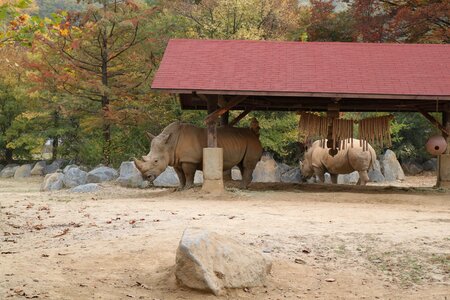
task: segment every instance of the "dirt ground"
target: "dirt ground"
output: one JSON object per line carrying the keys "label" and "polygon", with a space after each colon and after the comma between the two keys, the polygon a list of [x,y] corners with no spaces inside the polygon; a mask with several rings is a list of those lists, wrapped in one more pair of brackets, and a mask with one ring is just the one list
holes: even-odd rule
{"label": "dirt ground", "polygon": [[[156,189],[136,190],[105,184],[100,192],[93,194],[75,194],[67,191],[51,192],[39,192],[40,179],[29,179],[22,181],[0,179],[0,299],[27,298],[62,299],[450,299],[450,191],[431,188],[436,179],[432,177],[408,177],[405,182],[395,184],[399,187],[375,186],[361,187],[316,185],[253,184],[249,190],[240,190],[231,185],[224,196],[214,197],[202,194],[199,187],[189,191],[176,192],[172,189]],[[183,231],[187,226],[201,226],[232,237],[249,246],[260,250],[273,261],[273,268],[266,286],[241,290],[229,290],[225,296],[217,297],[178,286],[173,273],[176,249]]]}

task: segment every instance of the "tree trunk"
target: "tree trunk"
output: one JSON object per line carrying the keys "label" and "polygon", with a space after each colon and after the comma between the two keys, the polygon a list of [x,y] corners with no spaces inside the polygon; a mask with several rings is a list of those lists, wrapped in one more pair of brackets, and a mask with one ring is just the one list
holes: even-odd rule
{"label": "tree trunk", "polygon": [[[108,118],[109,110],[109,96],[106,94],[104,94],[101,99],[102,111],[102,130],[104,143],[103,146],[103,162],[106,166],[111,164],[111,125]],[[102,34],[102,82],[103,86],[108,87],[108,55],[107,40],[106,29]]]}
{"label": "tree trunk", "polygon": [[13,160],[13,150],[8,148],[5,148],[5,159],[7,163],[11,163]]}
{"label": "tree trunk", "polygon": [[[53,139],[52,146],[52,159],[55,160],[57,159],[59,143],[59,135],[56,134],[56,135],[51,138]],[[53,125],[56,130],[59,126],[60,115],[58,110],[55,110],[53,114]]]}

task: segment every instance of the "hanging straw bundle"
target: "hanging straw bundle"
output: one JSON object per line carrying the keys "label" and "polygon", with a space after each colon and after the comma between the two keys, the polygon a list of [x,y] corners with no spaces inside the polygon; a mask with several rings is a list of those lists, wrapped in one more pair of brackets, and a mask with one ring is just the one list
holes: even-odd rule
{"label": "hanging straw bundle", "polygon": [[375,117],[363,119],[359,121],[359,132],[360,146],[363,147],[363,151],[368,151],[368,143],[373,144],[377,144],[382,147],[385,145],[391,148],[391,139],[390,122],[393,118],[392,114],[387,116]]}
{"label": "hanging straw bundle", "polygon": [[322,139],[326,138],[328,130],[328,118],[324,117],[311,113],[306,113],[303,112],[299,113],[300,117],[299,126],[299,141],[300,139],[300,135],[304,136],[305,141],[307,141],[309,137],[319,137]]}

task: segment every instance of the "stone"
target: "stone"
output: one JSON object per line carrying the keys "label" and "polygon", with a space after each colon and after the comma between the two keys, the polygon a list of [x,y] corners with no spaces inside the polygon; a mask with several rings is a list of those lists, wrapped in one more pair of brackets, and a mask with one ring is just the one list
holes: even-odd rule
{"label": "stone", "polygon": [[51,164],[46,166],[44,169],[44,173],[45,175],[50,174],[55,172],[59,169],[61,169],[65,162],[63,159],[56,159],[56,160],[51,163]]}
{"label": "stone", "polygon": [[70,164],[68,165],[63,169],[63,173],[68,173],[66,172],[72,168],[80,168],[78,165],[74,164]]}
{"label": "stone", "polygon": [[4,167],[4,165],[0,164],[0,173]]}
{"label": "stone", "polygon": [[419,174],[423,172],[424,171],[422,165],[416,162],[412,161],[410,162],[406,162],[401,164],[402,169],[403,169],[406,174],[414,176]]}
{"label": "stone", "polygon": [[14,179],[18,179],[30,177],[31,175],[31,171],[33,167],[33,165],[31,164],[26,164],[17,168],[14,174]]}
{"label": "stone", "polygon": [[422,164],[422,167],[424,171],[436,171],[437,169],[437,160],[436,158],[432,158],[426,161]]}
{"label": "stone", "polygon": [[290,166],[284,163],[277,163],[278,165],[278,169],[277,169],[280,175],[280,180],[281,178],[281,176],[292,169]]}
{"label": "stone", "polygon": [[71,167],[71,168],[67,170],[64,174],[63,183],[64,181],[64,186],[68,188],[72,188],[77,186],[86,184],[87,180],[87,172],[86,172],[82,170],[77,167]]}
{"label": "stone", "polygon": [[203,182],[203,172],[199,170],[198,169],[195,173],[194,180],[194,184],[202,184]]}
{"label": "stone", "polygon": [[293,168],[288,171],[282,174],[281,177],[281,182],[290,183],[300,183],[302,179],[300,168]]}
{"label": "stone", "polygon": [[281,182],[281,176],[278,164],[271,156],[267,155],[263,155],[261,159],[257,164],[253,172],[252,176],[253,178],[253,182]]}
{"label": "stone", "polygon": [[386,181],[389,181],[404,180],[405,178],[404,172],[393,151],[388,149],[385,153],[380,159],[381,170],[384,176]]}
{"label": "stone", "polygon": [[44,171],[47,165],[46,161],[40,161],[36,163],[31,171],[31,175],[34,176],[42,176],[44,175]]}
{"label": "stone", "polygon": [[327,171],[324,175],[324,183],[327,184],[332,184],[331,177],[331,176]]}
{"label": "stone", "polygon": [[3,178],[9,178],[13,177],[16,171],[19,166],[16,164],[9,164],[5,166],[0,173],[0,177]]}
{"label": "stone", "polygon": [[87,183],[98,183],[115,180],[119,175],[116,169],[104,166],[100,166],[88,172],[87,177]]}
{"label": "stone", "polygon": [[63,182],[64,174],[61,172],[54,172],[56,173],[51,173],[46,175],[43,182],[41,186],[41,191],[50,191],[61,190],[63,187]]}
{"label": "stone", "polygon": [[167,167],[165,171],[158,176],[153,182],[153,185],[159,187],[178,187],[180,184],[178,176],[175,171],[173,167],[169,166],[170,167]]}
{"label": "stone", "polygon": [[90,193],[99,191],[102,188],[96,183],[87,183],[89,184],[80,185],[70,189],[70,192],[79,193]]}
{"label": "stone", "polygon": [[233,167],[231,171],[231,176],[232,180],[238,180],[238,181],[242,180],[242,175],[240,169],[237,167]]}
{"label": "stone", "polygon": [[337,183],[340,184],[355,184],[358,182],[359,178],[359,173],[356,171],[353,172],[348,174],[339,174],[338,176]]}
{"label": "stone", "polygon": [[385,180],[385,178],[381,171],[381,168],[379,160],[376,160],[373,166],[373,169],[371,169],[368,171],[369,181],[372,182],[384,182]]}
{"label": "stone", "polygon": [[178,282],[190,288],[211,292],[217,295],[223,294],[225,288],[246,288],[260,286],[264,285],[267,276],[270,272],[271,268],[271,262],[267,260],[261,252],[247,246],[245,246],[235,240],[201,228],[187,228],[184,232],[178,247],[176,257],[176,265],[175,274]]}
{"label": "stone", "polygon": [[122,162],[120,166],[119,173],[120,174],[116,181],[120,186],[134,188],[145,188],[149,186],[149,182],[145,180],[142,176],[140,171],[136,168],[135,163],[131,161],[126,161],[128,162]]}

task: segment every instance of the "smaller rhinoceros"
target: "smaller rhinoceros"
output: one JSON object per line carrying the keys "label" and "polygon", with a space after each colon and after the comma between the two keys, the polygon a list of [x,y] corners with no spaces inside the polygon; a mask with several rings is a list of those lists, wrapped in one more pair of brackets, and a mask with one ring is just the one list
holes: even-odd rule
{"label": "smaller rhinoceros", "polygon": [[345,149],[340,149],[335,156],[331,156],[327,147],[321,147],[321,141],[319,140],[314,142],[311,147],[307,150],[304,156],[304,160],[301,164],[301,171],[303,179],[309,179],[314,175],[318,178],[320,182],[324,182],[324,176],[325,172],[330,173],[332,183],[337,183],[337,178],[338,174],[347,174],[357,170],[359,174],[359,180],[357,184],[364,185],[369,181],[368,173],[367,171],[372,168],[376,160],[376,154],[372,146],[368,145],[368,150],[364,152],[358,139],[353,139],[353,148],[350,141],[347,142]]}
{"label": "smaller rhinoceros", "polygon": [[[192,187],[196,170],[202,170],[203,164],[203,148],[207,148],[207,136],[206,129],[197,127],[190,124],[175,122],[167,126],[159,135],[155,137],[149,134],[151,141],[151,150],[148,155],[142,157],[142,160],[135,159],[136,166],[144,177],[152,182],[169,166],[173,166],[180,180],[180,188],[187,189]],[[240,168],[243,178],[241,187],[246,188],[252,179],[252,174],[255,167],[262,155],[262,147],[256,133],[252,130],[248,128],[237,128],[229,126],[226,126],[217,128],[217,139],[218,147],[223,148],[223,171],[229,170],[236,165]]]}

